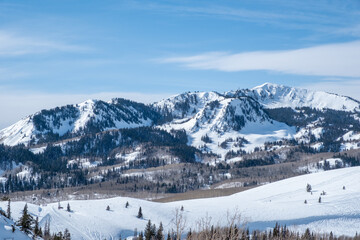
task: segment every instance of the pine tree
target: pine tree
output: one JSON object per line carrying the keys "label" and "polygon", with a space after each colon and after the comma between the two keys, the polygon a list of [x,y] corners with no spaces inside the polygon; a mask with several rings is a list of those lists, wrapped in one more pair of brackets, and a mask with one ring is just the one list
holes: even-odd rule
{"label": "pine tree", "polygon": [[8,201],[7,212],[7,216],[6,217],[10,219],[11,219],[11,211],[10,202],[10,198]]}
{"label": "pine tree", "polygon": [[152,235],[151,239],[155,238],[156,236],[157,231],[156,226],[154,223],[151,227],[151,237]]}
{"label": "pine tree", "polygon": [[143,232],[140,232],[138,239],[139,240],[144,240]]}
{"label": "pine tree", "polygon": [[64,232],[63,239],[64,240],[71,240],[71,235],[68,229],[66,228]]}
{"label": "pine tree", "polygon": [[[145,240],[151,240],[155,235],[156,230],[156,226],[155,225],[153,225],[151,224],[151,220],[148,220],[148,222],[145,229],[144,234]],[[154,227],[154,226],[155,226],[155,230]]]}
{"label": "pine tree", "polygon": [[160,224],[156,234],[156,240],[162,240],[164,239],[163,230],[163,226],[161,221]]}
{"label": "pine tree", "polygon": [[311,239],[311,235],[310,230],[311,229],[307,228],[304,234],[304,239]]}
{"label": "pine tree", "polygon": [[21,231],[25,232],[26,234],[30,234],[32,229],[32,225],[34,221],[32,216],[28,213],[28,208],[26,203],[22,212],[22,215],[17,224],[19,226],[20,226]]}
{"label": "pine tree", "polygon": [[43,235],[44,239],[49,239],[51,235],[50,234],[50,221],[48,220],[46,220],[44,228],[44,232]]}
{"label": "pine tree", "polygon": [[67,211],[70,212],[71,212],[70,204],[68,202],[67,207]]}
{"label": "pine tree", "polygon": [[39,235],[40,231],[39,225],[39,221],[38,217],[36,217],[34,229],[34,235],[36,236],[40,236],[40,233]]}
{"label": "pine tree", "polygon": [[140,206],[138,213],[137,218],[143,218],[142,210]]}
{"label": "pine tree", "polygon": [[311,192],[312,188],[310,184],[307,184],[306,189],[307,192]]}

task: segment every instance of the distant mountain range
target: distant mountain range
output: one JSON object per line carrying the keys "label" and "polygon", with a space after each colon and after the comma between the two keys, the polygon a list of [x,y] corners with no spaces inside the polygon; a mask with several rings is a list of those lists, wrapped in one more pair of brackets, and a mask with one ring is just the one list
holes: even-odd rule
{"label": "distant mountain range", "polygon": [[35,147],[44,144],[64,142],[81,138],[90,134],[96,134],[124,129],[133,129],[141,127],[151,127],[155,129],[164,130],[170,133],[175,130],[184,130],[187,136],[187,144],[197,149],[203,153],[209,153],[217,155],[219,159],[236,159],[242,153],[266,148],[270,143],[274,147],[281,140],[281,145],[288,144],[306,144],[315,151],[339,151],[347,149],[360,147],[360,102],[352,98],[335,94],[290,87],[276,84],[266,83],[251,89],[240,89],[223,93],[213,92],[189,92],[177,95],[149,105],[118,98],[106,102],[98,100],[88,100],[79,104],[69,105],[41,111],[31,115],[0,131],[0,143],[11,146],[22,144],[31,147]]}

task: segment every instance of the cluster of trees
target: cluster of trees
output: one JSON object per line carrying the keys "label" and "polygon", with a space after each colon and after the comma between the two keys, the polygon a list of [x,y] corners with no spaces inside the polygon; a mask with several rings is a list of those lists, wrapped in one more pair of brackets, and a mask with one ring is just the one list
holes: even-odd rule
{"label": "cluster of trees", "polygon": [[[360,131],[360,125],[354,116],[354,113],[329,109],[320,110],[307,107],[303,107],[294,109],[288,108],[283,108],[265,109],[266,113],[273,119],[277,121],[283,122],[290,126],[294,126],[299,128],[304,127],[313,122],[316,121],[316,127],[322,127],[323,129],[319,139],[316,139],[314,135],[310,134],[309,135],[310,144],[318,141],[323,143],[322,148],[318,151],[327,152],[338,152],[340,149],[342,140],[341,138],[347,131]],[[314,152],[314,149],[308,148],[309,152]]]}
{"label": "cluster of trees", "polygon": [[[65,231],[51,234],[50,231],[50,223],[48,220],[45,224],[44,231],[39,225],[39,220],[37,216],[34,220],[34,217],[28,212],[28,208],[27,204],[25,204],[21,217],[16,222],[16,226],[23,232],[34,239],[37,239],[37,237],[40,237],[45,240],[71,240],[71,235],[67,228]],[[0,214],[9,219],[12,219],[11,214],[10,199],[8,199],[8,205],[6,214],[5,212],[1,210]],[[13,232],[17,231],[16,227],[12,224],[12,230]]]}
{"label": "cluster of trees", "polygon": [[[146,155],[156,154],[156,147],[166,148],[171,155],[183,162],[195,163],[195,153],[200,153],[196,148],[186,145],[187,139],[185,131],[172,131],[169,133],[165,131],[149,127],[143,127],[131,129],[123,129],[116,131],[112,131],[101,134],[86,135],[78,141],[69,142],[64,147],[56,146],[49,144],[42,153],[36,154],[32,153],[29,149],[22,145],[11,147],[0,145],[0,166],[5,170],[11,170],[14,163],[19,164],[25,164],[31,167],[33,175],[38,174],[37,178],[31,177],[26,179],[20,178],[14,174],[8,174],[4,176],[7,178],[6,184],[1,187],[1,191],[4,193],[45,188],[76,186],[89,184],[87,177],[88,171],[85,169],[81,169],[75,164],[70,167],[67,164],[69,159],[84,157],[101,158],[104,166],[119,163],[119,159],[114,158],[113,154],[113,150],[117,148],[133,146],[139,144],[145,144],[145,159],[132,162],[128,168],[145,168],[161,166],[166,164],[164,159],[149,157]],[[119,173],[111,178],[116,179],[119,175]],[[60,179],[66,179],[65,181]]]}
{"label": "cluster of trees", "polygon": [[148,220],[148,222],[144,231],[143,233],[142,230],[139,234],[139,236],[135,236],[135,239],[140,240],[163,240],[164,238],[163,229],[164,231],[162,223],[160,222],[159,228],[156,227],[156,225],[151,223],[151,220]]}
{"label": "cluster of trees", "polygon": [[342,166],[360,166],[360,154],[359,154],[356,156],[351,156],[346,153],[338,153],[333,155],[334,158],[340,158],[343,162]]}
{"label": "cluster of trees", "polygon": [[[251,239],[272,240],[297,240],[301,239],[306,240],[359,240],[360,236],[356,234],[354,237],[346,236],[336,236],[331,232],[328,234],[321,234],[313,232],[308,228],[303,232],[298,232],[291,230],[285,226],[281,226],[280,224],[276,223],[274,228],[268,231],[263,231],[255,230],[251,232],[246,228],[235,225],[231,225],[223,227],[215,226],[203,226],[197,231],[189,230],[184,239],[189,240],[209,240],[213,239],[220,240],[247,240]],[[158,234],[159,229],[160,231],[161,223],[157,232],[156,230],[156,226],[151,224],[150,220],[145,229],[144,234],[141,232],[139,236],[135,239],[142,240],[176,240],[181,238],[174,232],[169,233],[165,237],[162,233]]]}
{"label": "cluster of trees", "polygon": [[[70,125],[74,123],[75,119],[79,117],[80,113],[77,105],[69,105],[61,107],[57,107],[49,110],[43,110],[32,117],[35,128],[42,134],[36,136],[38,140],[37,143],[47,143],[78,136],[82,134],[94,134],[116,126],[115,121],[121,121],[141,124],[142,119],[146,120],[150,119],[153,124],[159,124],[164,122],[164,117],[157,111],[151,107],[143,104],[120,98],[112,99],[111,103],[100,101],[94,102],[94,113],[98,114],[102,111],[106,113],[109,112],[113,114],[102,114],[102,119],[100,120],[94,117],[91,117],[84,127],[75,133],[68,132],[61,136],[52,130],[55,128],[60,128],[63,121],[67,121]],[[31,143],[35,143],[35,139],[33,139]]]}
{"label": "cluster of trees", "polygon": [[108,131],[103,133],[83,136],[80,140],[67,143],[65,149],[64,156],[83,156],[100,157],[104,158],[113,157],[111,154],[114,149],[117,148],[131,147],[135,145],[143,144],[147,144],[151,147],[165,146],[170,147],[172,153],[179,157],[183,162],[192,162],[195,160],[193,155],[197,151],[194,147],[187,146],[187,136],[184,130],[168,132],[160,129],[149,127],[138,127],[140,128],[121,129],[112,131]]}

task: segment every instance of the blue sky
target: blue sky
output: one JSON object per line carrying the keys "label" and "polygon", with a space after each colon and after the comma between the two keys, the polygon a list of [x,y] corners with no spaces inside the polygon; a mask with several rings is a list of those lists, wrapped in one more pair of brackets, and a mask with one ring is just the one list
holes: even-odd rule
{"label": "blue sky", "polygon": [[351,96],[360,100],[360,1],[291,1],[287,0],[263,1],[125,1],[80,1],[54,0],[50,1],[0,1],[0,112],[7,113],[0,121],[0,127],[4,127],[35,111],[64,104],[80,102],[88,98],[109,99],[113,97],[123,97],[145,102],[152,102],[171,95],[187,91],[206,91],[213,90],[221,92],[239,88],[249,88],[268,82],[328,91]]}

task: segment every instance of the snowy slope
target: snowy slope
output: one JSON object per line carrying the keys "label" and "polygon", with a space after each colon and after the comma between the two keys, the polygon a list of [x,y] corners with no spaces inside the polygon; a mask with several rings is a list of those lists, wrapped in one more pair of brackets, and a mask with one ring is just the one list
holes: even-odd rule
{"label": "snowy slope", "polygon": [[[20,231],[18,227],[16,227],[14,222],[9,219],[6,218],[1,215],[0,216],[0,235],[1,239],[7,239],[26,240],[30,240],[31,238],[27,236],[27,235]],[[12,229],[12,226],[15,226],[15,230],[13,233]]]}
{"label": "snowy slope", "polygon": [[[160,127],[167,130],[176,129],[185,129],[189,137],[189,144],[200,149],[205,152],[212,152],[220,155],[223,160],[229,151],[237,151],[241,149],[248,151],[252,151],[255,147],[259,147],[268,141],[276,141],[285,138],[292,138],[296,128],[292,128],[283,123],[271,120],[258,103],[249,97],[237,97],[239,98],[224,97],[212,92],[209,93],[197,93],[183,101],[185,95],[181,95],[166,100],[157,104],[164,109],[171,109],[175,116],[175,120]],[[227,147],[219,145],[227,140]],[[206,141],[202,140],[206,135],[210,140]],[[180,105],[178,101],[180,98],[182,101]]]}
{"label": "snowy slope", "polygon": [[14,124],[0,131],[0,143],[12,146],[22,143],[26,145],[33,139],[35,144],[37,141],[37,134],[45,136],[48,134],[57,134],[62,137],[65,134],[79,134],[94,131],[102,131],[110,129],[127,128],[152,125],[157,114],[144,105],[126,100],[122,99],[114,99],[109,102],[105,102],[97,100],[88,100],[79,104],[69,105],[48,110],[43,110],[25,118]]}
{"label": "snowy slope", "polygon": [[16,123],[4,129],[0,130],[0,143],[2,143],[6,145],[14,146],[20,143],[26,143],[30,141],[31,139],[32,134],[35,132],[34,125],[31,120],[31,117],[27,117],[23,119],[22,119]]}
{"label": "snowy slope", "polygon": [[246,95],[252,97],[266,108],[275,108],[288,107],[292,108],[299,107],[308,107],[318,109],[324,109],[326,108],[336,110],[349,111],[360,110],[360,102],[348,97],[342,96],[336,94],[318,91],[313,91],[305,89],[298,88],[269,83],[265,83],[250,90],[241,90],[234,92],[228,92],[227,95]]}
{"label": "snowy slope", "polygon": [[[39,207],[35,205],[29,204],[29,211],[39,216],[43,225],[46,219],[50,219],[52,231],[62,231],[67,227],[75,239],[116,239],[121,233],[121,237],[132,236],[135,228],[139,231],[143,230],[149,219],[158,226],[161,221],[164,225],[166,231],[174,227],[172,220],[174,216],[175,209],[183,206],[186,219],[186,227],[195,229],[198,219],[210,216],[214,225],[219,224],[223,225],[227,223],[226,214],[237,212],[241,214],[242,219],[246,221],[251,229],[258,229],[263,230],[274,227],[276,221],[297,230],[303,230],[307,227],[320,232],[331,232],[338,234],[354,235],[360,225],[360,206],[358,202],[360,198],[360,167],[353,167],[305,175],[284,180],[266,185],[225,197],[191,200],[166,203],[157,203],[143,200],[119,197],[110,199],[97,200],[69,201],[73,213],[57,208],[57,203]],[[13,216],[18,217],[25,203],[15,201],[12,205]],[[141,205],[144,219],[135,218]],[[307,183],[312,185],[313,195],[306,191]],[[1,201],[0,206],[4,208],[7,204]],[[128,200],[130,207],[125,209],[125,204]],[[112,211],[105,211],[108,204]],[[61,202],[62,206],[66,207],[67,202]],[[318,204],[318,198],[321,196],[322,202]],[[320,195],[324,190],[327,195]],[[307,204],[303,203],[307,199]]]}
{"label": "snowy slope", "polygon": [[211,102],[224,99],[224,97],[220,94],[216,92],[189,92],[170,97],[161,101],[154,103],[152,106],[163,114],[165,115],[169,114],[175,118],[178,119],[186,118],[194,116],[198,112]]}

